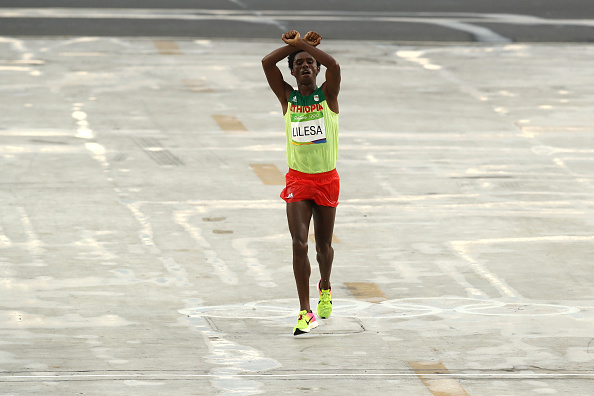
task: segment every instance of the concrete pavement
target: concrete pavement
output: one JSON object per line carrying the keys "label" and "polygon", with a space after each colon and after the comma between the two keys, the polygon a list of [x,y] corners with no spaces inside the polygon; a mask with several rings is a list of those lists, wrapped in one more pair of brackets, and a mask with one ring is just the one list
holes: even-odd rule
{"label": "concrete pavement", "polygon": [[334,40],[391,40],[421,42],[592,42],[594,38],[594,21],[592,3],[588,0],[537,0],[531,1],[501,0],[494,2],[478,2],[471,0],[402,0],[397,2],[382,0],[361,1],[347,0],[322,2],[311,0],[297,2],[280,2],[272,0],[191,0],[150,1],[144,0],[106,1],[54,0],[49,4],[44,0],[21,0],[16,5],[14,1],[0,0],[0,36],[58,37],[89,36],[126,37],[167,37],[229,39],[261,39],[276,38],[288,30],[295,29],[305,32],[312,30],[323,32],[324,38]]}
{"label": "concrete pavement", "polygon": [[[285,170],[282,114],[261,70],[260,59],[281,42],[94,38],[4,38],[0,38],[0,157],[2,161],[0,250],[0,394],[183,395],[323,392],[327,394],[364,393],[408,395],[591,395],[594,376],[594,301],[591,248],[594,237],[593,179],[594,131],[591,45],[407,45],[394,42],[322,42],[342,65],[340,173],[342,189],[335,233],[336,255],[332,281],[335,312],[307,337],[292,337],[298,305],[291,269],[291,251],[279,182]],[[318,276],[313,268],[312,299]]]}

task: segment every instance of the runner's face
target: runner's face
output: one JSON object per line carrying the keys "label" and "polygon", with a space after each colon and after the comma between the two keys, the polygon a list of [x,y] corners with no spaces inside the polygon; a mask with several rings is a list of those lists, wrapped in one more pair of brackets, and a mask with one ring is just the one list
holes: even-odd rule
{"label": "runner's face", "polygon": [[311,81],[315,81],[316,77],[319,72],[319,68],[315,59],[311,55],[306,52],[299,52],[295,57],[293,67],[291,74],[296,77],[297,81],[302,83],[306,83]]}

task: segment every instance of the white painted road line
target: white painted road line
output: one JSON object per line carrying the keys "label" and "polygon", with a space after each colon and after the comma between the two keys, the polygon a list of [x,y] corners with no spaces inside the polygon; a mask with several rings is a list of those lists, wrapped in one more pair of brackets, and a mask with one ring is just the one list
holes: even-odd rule
{"label": "white painted road line", "polygon": [[70,18],[93,19],[150,19],[185,20],[217,20],[234,21],[276,25],[281,31],[286,26],[279,21],[353,22],[400,23],[423,23],[441,26],[471,34],[477,42],[511,42],[512,40],[485,27],[474,25],[482,23],[494,23],[532,26],[537,25],[553,25],[594,26],[594,19],[548,19],[531,16],[508,14],[454,13],[389,13],[337,12],[332,15],[322,15],[305,11],[292,11],[288,13],[276,11],[247,11],[191,9],[160,9],[120,8],[116,9],[86,8],[1,8],[0,12],[0,18]]}

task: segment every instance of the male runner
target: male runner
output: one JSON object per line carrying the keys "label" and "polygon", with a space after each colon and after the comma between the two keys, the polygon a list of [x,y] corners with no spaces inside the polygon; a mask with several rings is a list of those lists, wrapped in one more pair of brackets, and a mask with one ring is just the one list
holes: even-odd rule
{"label": "male runner", "polygon": [[[338,97],[341,79],[340,67],[335,59],[317,47],[322,38],[319,34],[310,31],[302,39],[298,31],[293,30],[283,34],[282,39],[287,45],[277,49],[263,58],[262,63],[269,85],[281,103],[286,125],[288,172],[286,176],[286,185],[280,196],[287,202],[286,209],[289,229],[292,238],[293,268],[300,304],[300,310],[297,324],[293,330],[294,335],[307,333],[318,325],[309,304],[309,280],[311,269],[308,257],[308,238],[310,222],[313,216],[317,259],[321,276],[318,284],[319,302],[316,311],[321,318],[328,318],[332,311],[330,276],[334,253],[331,245],[339,192],[339,177],[336,171],[338,140]],[[288,56],[290,72],[296,78],[297,90],[285,81],[277,63]],[[326,67],[325,81],[319,88],[315,80],[320,71],[320,64]]]}

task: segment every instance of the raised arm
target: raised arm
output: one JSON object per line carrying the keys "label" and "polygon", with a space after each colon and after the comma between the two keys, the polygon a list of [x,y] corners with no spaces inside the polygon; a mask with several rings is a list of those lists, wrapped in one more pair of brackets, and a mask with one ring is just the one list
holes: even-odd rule
{"label": "raised arm", "polygon": [[341,76],[340,66],[336,60],[331,56],[317,47],[322,38],[319,34],[309,31],[302,40],[298,32],[293,38],[289,39],[283,36],[283,41],[297,49],[305,51],[315,58],[320,63],[326,67],[325,81],[322,85],[322,89],[331,110],[337,113],[339,112],[338,99],[338,95],[340,90]]}
{"label": "raised arm", "polygon": [[278,62],[284,59],[292,53],[296,51],[296,48],[290,45],[286,45],[271,52],[262,59],[262,65],[269,85],[281,104],[283,110],[283,114],[285,114],[288,106],[288,98],[293,89],[291,85],[284,81],[283,76],[277,65]]}

